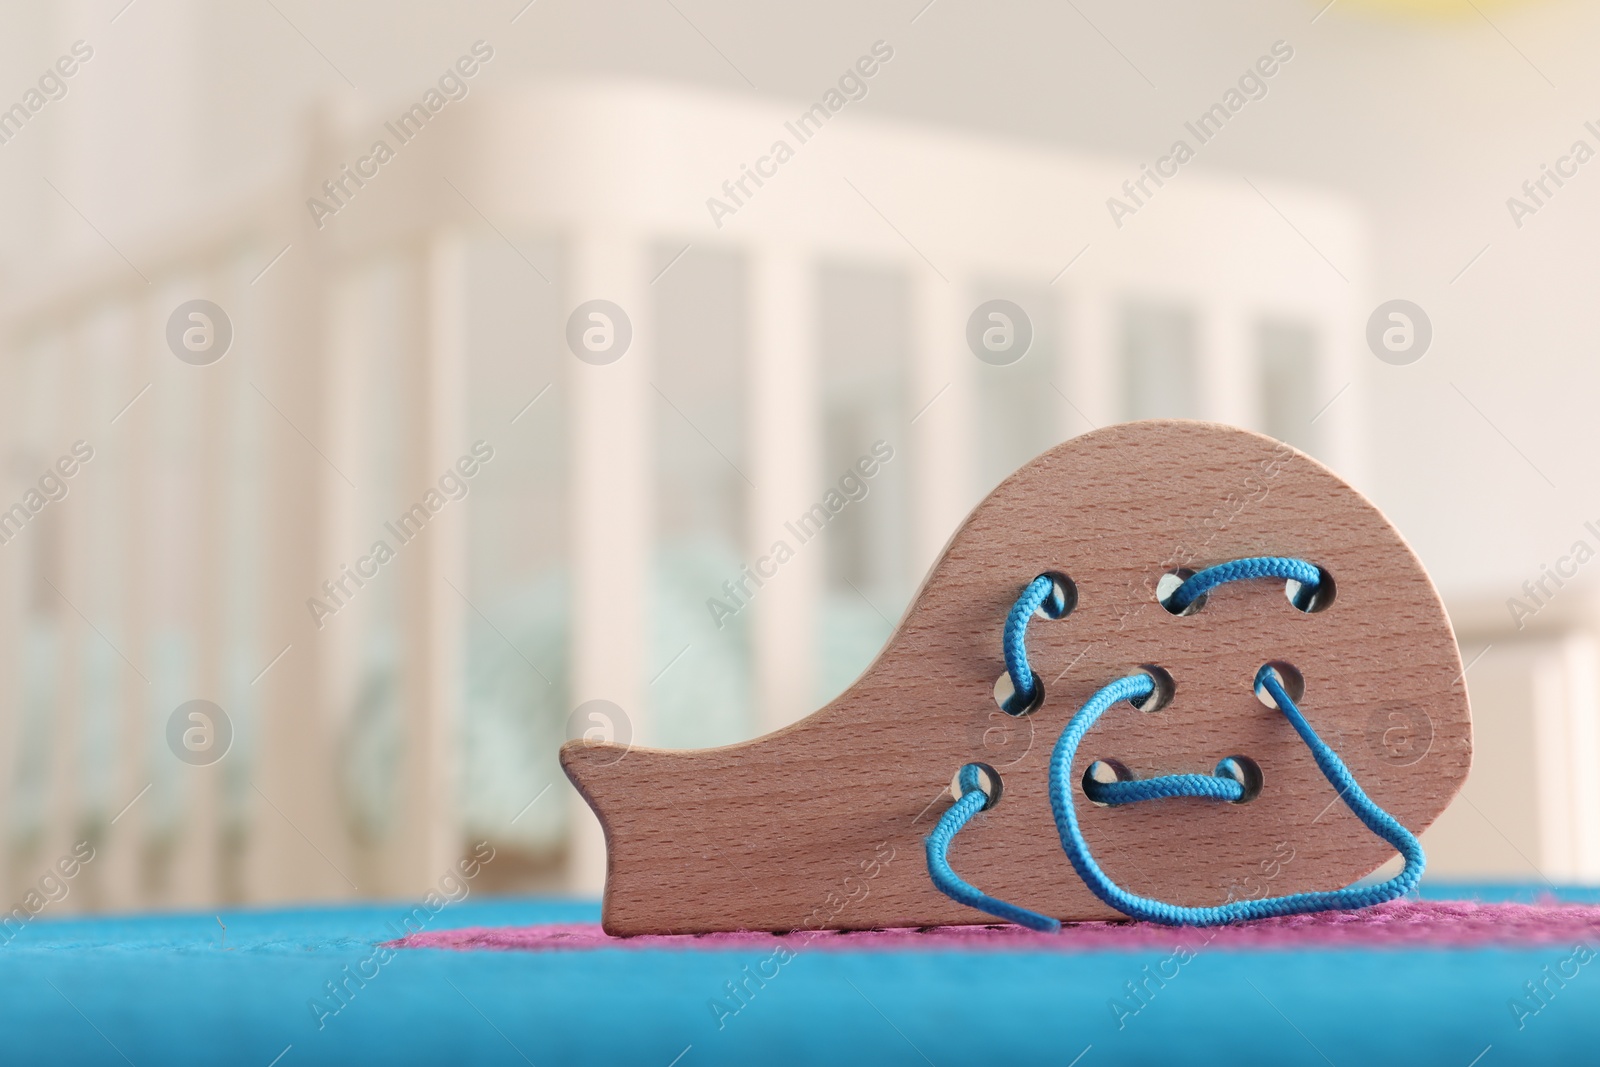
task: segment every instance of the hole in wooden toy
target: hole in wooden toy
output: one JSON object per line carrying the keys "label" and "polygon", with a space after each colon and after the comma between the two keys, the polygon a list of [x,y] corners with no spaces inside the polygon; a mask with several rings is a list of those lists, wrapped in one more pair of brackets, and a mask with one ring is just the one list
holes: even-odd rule
{"label": "hole in wooden toy", "polygon": [[1194,571],[1187,568],[1179,568],[1163,574],[1158,580],[1156,590],[1158,602],[1171,614],[1181,616],[1191,615],[1201,610],[1207,599],[1207,594],[1201,594],[1181,609],[1176,608],[1170,603],[1172,595],[1186,580],[1194,575]]}
{"label": "hole in wooden toy", "polygon": [[1243,795],[1235,803],[1243,804],[1253,800],[1261,791],[1264,781],[1259,764],[1248,756],[1236,755],[1227,757],[1219,762],[1214,772],[1217,776],[1230,778],[1240,783],[1243,788]]}
{"label": "hole in wooden toy", "polygon": [[[975,762],[979,775],[979,790],[985,795],[985,804],[981,810],[987,811],[999,803],[1003,792],[1003,783],[999,772],[986,763]],[[962,796],[960,781],[962,767],[958,769],[950,784],[950,794],[958,801]]]}
{"label": "hole in wooden toy", "polygon": [[1035,615],[1046,619],[1059,620],[1070,614],[1077,605],[1077,592],[1075,584],[1068,576],[1052,571],[1039,575],[1051,580],[1052,588],[1050,593],[1036,610]]}
{"label": "hole in wooden toy", "polygon": [[1141,666],[1141,671],[1151,677],[1154,684],[1152,692],[1140,698],[1129,701],[1139,711],[1149,713],[1157,712],[1171,702],[1175,693],[1175,682],[1170,673],[1160,667],[1146,664]]}
{"label": "hole in wooden toy", "polygon": [[1319,579],[1317,586],[1308,588],[1298,581],[1293,579],[1286,580],[1285,591],[1286,597],[1293,606],[1304,613],[1316,613],[1327,609],[1334,602],[1336,595],[1336,586],[1332,575],[1324,568],[1318,565]]}
{"label": "hole in wooden toy", "polygon": [[[1270,670],[1276,677],[1278,682],[1290,699],[1298,706],[1305,691],[1305,684],[1303,676],[1293,665],[1283,661],[1272,661],[1264,665],[1263,671]],[[1254,689],[1259,700],[1267,707],[1276,709],[1277,705],[1273,697],[1262,682],[1262,672],[1258,672]]]}
{"label": "hole in wooden toy", "polygon": [[1002,673],[996,681],[993,688],[994,699],[1001,710],[1010,715],[1019,716],[1031,713],[1041,705],[1044,698],[1044,686],[1036,673],[1034,677],[1033,692],[1027,700],[1019,698],[1015,692],[1009,673]]}
{"label": "hole in wooden toy", "polygon": [[[1082,778],[1082,787],[1086,797],[1091,793],[1088,786],[1091,781],[1100,784],[1110,784],[1114,782],[1133,780],[1132,772],[1118,760],[1111,759],[1093,761],[1086,769]],[[1090,800],[1095,806],[1108,807],[1106,803]]]}

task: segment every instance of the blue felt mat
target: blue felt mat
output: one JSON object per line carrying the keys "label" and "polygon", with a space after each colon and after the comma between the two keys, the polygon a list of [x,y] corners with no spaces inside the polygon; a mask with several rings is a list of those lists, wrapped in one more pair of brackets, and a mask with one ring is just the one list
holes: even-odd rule
{"label": "blue felt mat", "polygon": [[[1600,1060],[1600,956],[1549,995],[1536,1013],[1513,1011],[1514,999],[1533,1006],[1525,985],[1573,954],[1571,948],[1441,950],[1200,951],[1131,1015],[1126,985],[1171,953],[1097,951],[1074,955],[801,951],[734,1016],[711,1006],[745,967],[770,953],[615,951],[549,954],[411,950],[397,953],[330,1015],[326,984],[344,979],[346,965],[372,974],[374,945],[392,937],[405,905],[224,913],[227,941],[212,914],[33,922],[0,950],[0,1003],[5,1063],[166,1064],[507,1064],[630,1063],[653,1067],[785,1063],[1008,1064],[1427,1064],[1592,1063]],[[429,928],[597,920],[593,903],[523,900],[453,904]],[[1427,896],[1531,899],[1534,891],[1432,886]],[[1569,891],[1565,898],[1595,902],[1596,891]]]}

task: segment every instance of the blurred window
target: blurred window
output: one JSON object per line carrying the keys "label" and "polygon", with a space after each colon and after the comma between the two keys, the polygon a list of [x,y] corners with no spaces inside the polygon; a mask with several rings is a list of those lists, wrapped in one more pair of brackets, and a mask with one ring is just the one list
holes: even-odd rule
{"label": "blurred window", "polygon": [[1126,420],[1153,418],[1197,418],[1200,414],[1197,374],[1197,332],[1195,311],[1181,304],[1152,301],[1134,301],[1124,306],[1121,317],[1121,340],[1119,349],[1123,373],[1123,409]]}
{"label": "blurred window", "polygon": [[[561,781],[557,752],[566,737],[570,706],[568,686],[569,586],[565,569],[568,552],[568,371],[572,357],[565,347],[559,247],[553,239],[514,233],[514,246],[496,235],[467,243],[467,411],[459,453],[481,438],[494,447],[494,457],[469,483],[469,495],[459,505],[467,510],[467,593],[473,606],[464,611],[466,676],[462,742],[461,805],[467,837],[517,849],[523,862],[555,864],[568,829],[568,816],[559,803],[528,804],[530,782]],[[370,699],[386,702],[395,696],[377,688]]]}
{"label": "blurred window", "polygon": [[910,596],[912,579],[907,573],[908,445],[904,404],[910,316],[908,279],[899,271],[832,264],[823,268],[820,281],[820,349],[823,431],[821,480],[814,490],[818,502],[881,439],[894,449],[894,457],[865,483],[866,495],[845,505],[817,539],[827,556],[820,616],[820,700],[830,700],[855,680],[881,647]]}
{"label": "blurred window", "polygon": [[1268,320],[1258,324],[1256,339],[1263,431],[1308,453],[1316,445],[1316,428],[1311,421],[1315,417],[1317,344],[1316,333],[1309,323],[1291,320]]}
{"label": "blurred window", "polygon": [[[724,597],[723,582],[738,579],[748,558],[746,524],[750,490],[746,422],[748,348],[746,260],[736,252],[663,244],[653,249],[652,275],[654,364],[649,404],[653,423],[656,497],[656,586],[650,611],[652,638],[646,666],[655,742],[670,747],[710,747],[743,739],[755,732],[749,637],[751,614],[741,610],[718,628],[709,627],[707,597]],[[693,668],[665,670],[681,654],[694,657]]]}
{"label": "blurred window", "polygon": [[977,425],[973,428],[978,457],[979,490],[984,494],[1027,461],[1064,439],[1068,432],[1067,402],[1059,386],[1060,340],[1056,296],[1047,286],[981,285],[971,301],[973,308],[991,299],[1006,299],[1020,306],[1028,317],[1032,339],[1025,354],[1015,362],[997,366],[972,358],[977,389]]}

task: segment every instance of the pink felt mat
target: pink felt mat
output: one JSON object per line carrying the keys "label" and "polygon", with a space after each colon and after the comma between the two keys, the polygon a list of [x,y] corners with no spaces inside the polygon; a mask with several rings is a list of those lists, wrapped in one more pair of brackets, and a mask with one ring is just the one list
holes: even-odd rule
{"label": "pink felt mat", "polygon": [[1069,952],[1091,950],[1129,950],[1206,945],[1254,949],[1286,949],[1324,947],[1463,947],[1565,943],[1600,935],[1600,906],[1550,902],[1537,904],[1402,900],[1357,911],[1288,916],[1213,928],[1176,928],[1144,923],[1091,922],[1069,925],[1055,935],[1009,925],[837,932],[798,931],[783,935],[761,932],[611,937],[596,924],[556,924],[526,927],[457,929],[420,932],[391,943],[392,947],[545,952],[594,950],[741,951],[777,946],[840,951],[986,951]]}

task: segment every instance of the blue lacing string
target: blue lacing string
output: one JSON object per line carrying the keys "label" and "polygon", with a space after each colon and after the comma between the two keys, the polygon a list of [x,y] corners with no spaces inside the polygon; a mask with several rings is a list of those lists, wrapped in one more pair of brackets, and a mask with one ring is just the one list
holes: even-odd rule
{"label": "blue lacing string", "polygon": [[1040,575],[1031,581],[1019,597],[1008,615],[1003,628],[1003,653],[1013,692],[1002,708],[1009,713],[1017,714],[1027,709],[1034,699],[1036,680],[1028,660],[1025,639],[1028,622],[1039,609],[1052,599],[1055,592],[1055,581],[1048,575]]}
{"label": "blue lacing string", "polygon": [[[1095,693],[1071,720],[1057,742],[1050,765],[1049,789],[1058,833],[1075,870],[1100,900],[1134,918],[1166,924],[1205,926],[1278,915],[1369,906],[1402,896],[1416,887],[1426,862],[1416,837],[1366,795],[1337,754],[1320,739],[1284,689],[1276,671],[1267,664],[1256,673],[1255,686],[1266,691],[1312,753],[1324,776],[1367,828],[1396,848],[1405,860],[1401,873],[1380,884],[1235,902],[1209,907],[1183,907],[1129,893],[1114,883],[1095,862],[1079,829],[1071,791],[1071,766],[1084,735],[1107,710],[1121,700],[1140,701],[1155,692],[1155,679],[1143,672],[1118,679]],[[927,841],[928,867],[935,886],[954,899],[1007,920],[1042,931],[1059,930],[1059,921],[986,895],[960,878],[948,864],[948,848],[955,834],[991,802],[982,790],[979,764],[967,764],[957,776],[961,797],[944,815]],[[1175,797],[1199,797],[1236,802],[1244,798],[1245,786],[1220,766],[1214,775],[1180,774],[1141,780],[1102,783],[1088,778],[1083,785],[1090,800],[1111,805]],[[1322,573],[1312,563],[1280,557],[1254,557],[1206,569],[1184,583],[1199,583],[1198,591],[1191,589],[1183,606],[1222,582],[1277,576],[1302,582],[1302,598],[1314,591]],[[1029,584],[1007,618],[1003,643],[1015,691],[1013,699],[1032,702],[1033,678],[1023,642],[1027,621],[1053,591],[1054,580],[1042,575]]]}
{"label": "blue lacing string", "polygon": [[1166,606],[1175,613],[1184,611],[1196,600],[1219,585],[1234,581],[1272,577],[1297,581],[1301,586],[1296,598],[1296,606],[1306,611],[1321,581],[1321,570],[1314,565],[1302,560],[1286,557],[1250,557],[1235,560],[1203,569],[1186,579],[1166,600]]}
{"label": "blue lacing string", "polygon": [[1255,678],[1311,751],[1321,771],[1347,805],[1369,830],[1392,845],[1405,859],[1401,873],[1379,884],[1224,903],[1209,907],[1184,907],[1133,894],[1116,885],[1098,866],[1081,834],[1071,793],[1071,766],[1083,737],[1099,718],[1118,701],[1138,699],[1152,692],[1154,683],[1148,675],[1138,674],[1119,679],[1095,693],[1077,713],[1060,736],[1051,759],[1049,777],[1052,810],[1062,845],[1079,876],[1102,901],[1134,918],[1171,925],[1207,926],[1243,920],[1333,909],[1361,908],[1400,897],[1415,887],[1426,863],[1420,844],[1411,833],[1367,796],[1334,750],[1322,741],[1284,690],[1275,670],[1264,665]]}
{"label": "blue lacing string", "polygon": [[1245,786],[1238,779],[1218,773],[1214,775],[1186,774],[1172,775],[1140,780],[1128,780],[1105,783],[1092,779],[1083,780],[1084,793],[1092,802],[1109,806],[1117,806],[1149,800],[1182,797],[1196,797],[1236,802],[1244,800]]}
{"label": "blue lacing string", "polygon": [[[1300,582],[1294,605],[1307,611],[1322,582],[1322,572],[1316,565],[1290,557],[1247,557],[1206,568],[1192,575],[1167,597],[1165,604],[1174,613],[1184,612],[1197,600],[1218,586],[1230,582],[1263,578],[1277,578]],[[1028,623],[1041,608],[1050,616],[1057,616],[1065,607],[1051,575],[1041,574],[1027,585],[1008,614],[1003,629],[1002,643],[1005,662],[1013,692],[1003,707],[1007,712],[1018,715],[1034,702],[1036,679],[1028,659],[1025,640]]]}
{"label": "blue lacing string", "polygon": [[[957,875],[948,863],[948,849],[955,835],[978,813],[991,805],[981,781],[982,768],[975,762],[960,767],[958,776],[959,800],[947,810],[925,843],[928,866],[935,885],[943,892],[962,903],[1011,922],[1041,931],[1053,932],[1061,928],[1058,920],[985,894]],[[1243,785],[1230,778],[1196,775],[1174,775],[1149,780],[1111,783],[1085,781],[1085,789],[1092,800],[1109,806],[1162,797],[1185,796],[1208,796],[1237,801],[1243,794]]]}
{"label": "blue lacing string", "polygon": [[980,767],[976,764],[966,764],[959,770],[958,781],[961,798],[945,812],[934,830],[926,839],[926,854],[930,874],[936,886],[947,895],[959,902],[1009,921],[1034,929],[1053,932],[1061,928],[1058,920],[1008,903],[985,894],[960,878],[949,865],[947,856],[949,846],[956,833],[978,812],[990,805],[980,781]]}

